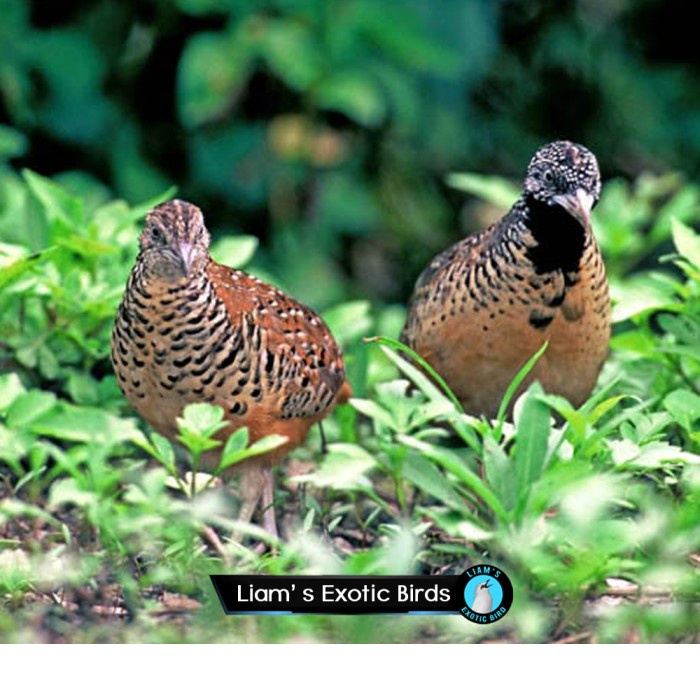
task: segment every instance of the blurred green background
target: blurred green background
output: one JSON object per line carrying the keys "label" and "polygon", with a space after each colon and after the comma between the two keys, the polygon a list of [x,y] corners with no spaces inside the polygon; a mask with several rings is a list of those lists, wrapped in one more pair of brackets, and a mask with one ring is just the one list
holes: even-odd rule
{"label": "blurred green background", "polygon": [[434,252],[493,217],[493,212],[445,185],[445,176],[452,171],[475,171],[521,178],[530,156],[541,143],[563,137],[583,142],[598,155],[605,176],[634,177],[645,171],[681,171],[691,179],[700,173],[700,80],[693,42],[679,40],[678,27],[692,24],[687,5],[667,0],[568,0],[549,1],[431,0],[66,0],[62,2],[3,0],[0,24],[0,127],[0,158],[60,180],[83,196],[90,190],[96,202],[113,195],[141,203],[176,183],[179,196],[200,204],[215,235],[246,232],[262,239],[255,263],[297,296],[320,309],[352,297],[404,303],[419,272]]}

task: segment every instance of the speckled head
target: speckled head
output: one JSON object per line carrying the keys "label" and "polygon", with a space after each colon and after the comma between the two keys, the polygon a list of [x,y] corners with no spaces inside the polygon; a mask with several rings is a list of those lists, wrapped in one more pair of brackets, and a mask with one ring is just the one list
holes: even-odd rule
{"label": "speckled head", "polygon": [[209,259],[210,236],[205,226],[202,212],[197,206],[181,200],[171,200],[155,207],[147,216],[145,225],[140,238],[140,256],[147,273],[171,281],[192,276],[201,273]]}
{"label": "speckled head", "polygon": [[600,172],[596,158],[591,151],[580,145],[567,141],[556,141],[540,148],[529,163],[524,185],[525,194],[540,202],[553,206],[560,206],[586,228],[590,227],[590,212],[599,199],[601,186]]}

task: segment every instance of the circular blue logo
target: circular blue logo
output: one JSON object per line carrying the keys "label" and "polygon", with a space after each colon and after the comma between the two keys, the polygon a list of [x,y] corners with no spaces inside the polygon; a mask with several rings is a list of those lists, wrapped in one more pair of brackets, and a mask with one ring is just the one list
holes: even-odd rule
{"label": "circular blue logo", "polygon": [[464,602],[459,612],[467,619],[478,624],[489,624],[497,621],[503,617],[511,607],[513,599],[513,592],[512,585],[508,577],[500,568],[486,564],[481,564],[470,567],[462,574],[458,581],[459,599]]}

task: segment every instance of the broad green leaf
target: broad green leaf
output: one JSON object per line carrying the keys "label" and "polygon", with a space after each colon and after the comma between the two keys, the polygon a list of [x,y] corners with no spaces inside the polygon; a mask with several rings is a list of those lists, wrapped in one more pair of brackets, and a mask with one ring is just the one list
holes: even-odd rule
{"label": "broad green leaf", "polygon": [[378,426],[383,426],[395,431],[399,431],[399,426],[390,412],[375,402],[367,399],[351,399],[350,404],[360,413],[373,419]]}
{"label": "broad green leaf", "polygon": [[170,441],[156,432],[152,432],[149,439],[141,433],[135,434],[132,438],[132,442],[138,446],[167,468],[172,473],[176,468],[174,451]]}
{"label": "broad green leaf", "polygon": [[454,173],[446,176],[446,181],[449,186],[476,196],[505,210],[510,208],[516,200],[521,190],[511,182],[502,178],[472,173]]}
{"label": "broad green leaf", "polygon": [[222,461],[225,461],[228,456],[239,452],[247,447],[249,440],[249,431],[247,427],[241,427],[229,436],[222,451]]}
{"label": "broad green leaf", "polygon": [[645,273],[625,278],[621,280],[615,280],[610,282],[610,292],[613,303],[612,319],[613,323],[619,323],[643,313],[665,308],[678,303],[678,299],[675,292],[675,281],[668,276],[657,273]]}
{"label": "broad green leaf", "polygon": [[340,112],[361,125],[368,127],[377,127],[385,117],[387,107],[385,98],[376,82],[367,74],[358,72],[333,73],[317,86],[314,91],[314,98],[317,105],[322,108]]}
{"label": "broad green leaf", "polygon": [[412,413],[409,429],[414,430],[426,424],[441,419],[446,421],[452,418],[455,412],[454,406],[450,400],[445,397],[431,400],[418,406]]}
{"label": "broad green leaf", "polygon": [[70,477],[55,481],[50,489],[49,498],[49,504],[55,507],[67,503],[74,504],[81,507],[92,506],[96,506],[99,501],[99,496],[96,492],[84,489],[79,484],[76,479]]}
{"label": "broad green leaf", "polygon": [[211,250],[212,256],[218,263],[239,269],[245,266],[253,257],[258,247],[259,243],[258,239],[254,236],[239,234],[233,236],[229,236],[223,237],[216,241]]}
{"label": "broad green leaf", "polygon": [[255,18],[256,27],[247,26],[258,38],[258,50],[272,71],[291,87],[298,90],[307,90],[322,76],[324,69],[324,59],[317,36],[307,24],[291,19],[268,19],[264,23]]}
{"label": "broad green leaf", "polygon": [[14,373],[10,374],[5,374],[0,376],[0,412],[7,408],[17,397],[26,392],[18,375]]}
{"label": "broad green leaf", "polygon": [[201,32],[193,35],[186,44],[179,62],[177,90],[179,111],[182,121],[186,127],[195,127],[220,117],[229,109],[248,78],[252,67],[249,46],[227,33]]}
{"label": "broad green leaf", "polygon": [[679,389],[672,392],[665,397],[663,404],[677,422],[689,431],[693,422],[700,418],[700,396],[690,391],[683,389]]}
{"label": "broad green leaf", "polygon": [[337,341],[342,347],[361,338],[369,332],[372,327],[373,321],[370,302],[363,300],[356,300],[337,305],[326,311],[323,316]]}
{"label": "broad green leaf", "polygon": [[224,412],[221,407],[206,403],[195,403],[185,407],[182,417],[177,418],[178,425],[181,430],[206,437],[211,436],[227,424],[227,422],[223,420]]}
{"label": "broad green leaf", "polygon": [[58,220],[71,229],[84,225],[84,210],[82,200],[70,194],[64,189],[51,180],[25,168],[22,174],[32,193],[44,208],[49,221]]}
{"label": "broad green leaf", "polygon": [[8,409],[7,416],[7,421],[8,427],[24,427],[30,425],[38,419],[52,410],[57,403],[57,399],[54,394],[34,389],[32,389],[27,392],[18,396]]}
{"label": "broad green leaf", "polygon": [[671,222],[671,228],[673,241],[677,251],[680,255],[693,264],[696,268],[700,269],[700,236],[689,227],[674,217]]}
{"label": "broad green leaf", "polygon": [[49,414],[39,419],[30,426],[31,430],[36,434],[53,437],[63,440],[84,443],[93,443],[109,445],[132,440],[140,435],[134,419],[122,419],[103,410],[92,407],[84,407],[67,404],[61,404]]}
{"label": "broad green leaf", "polygon": [[450,506],[460,509],[465,509],[465,504],[445,477],[429,460],[420,458],[414,458],[405,463],[402,470],[402,477],[412,483],[427,494]]}
{"label": "broad green leaf", "polygon": [[26,151],[28,143],[26,136],[22,132],[4,125],[0,125],[0,159],[5,160],[23,155]]}
{"label": "broad green leaf", "polygon": [[81,404],[96,405],[99,401],[99,383],[91,376],[82,372],[71,371],[69,375],[67,386],[69,394],[75,403]]}
{"label": "broad green leaf", "polygon": [[0,423],[0,462],[6,462],[17,467],[20,461],[30,450],[34,442],[34,438],[30,433],[20,430],[21,431],[10,430]]}
{"label": "broad green leaf", "polygon": [[[368,36],[373,45],[379,46],[382,52],[409,73],[418,70],[448,79],[454,79],[458,74],[464,54],[444,41],[435,33],[428,30],[428,23],[421,20],[418,14],[408,11],[408,7],[400,3],[371,1],[356,4],[356,21],[360,31]],[[479,17],[475,15],[472,22]],[[473,41],[479,41],[474,36]]]}
{"label": "broad green leaf", "polygon": [[376,465],[375,457],[359,446],[351,444],[340,443],[330,445],[326,454],[317,470],[309,474],[292,477],[291,482],[310,483],[320,488],[331,488],[339,490],[363,490],[371,488],[371,483],[365,474]]}
{"label": "broad green leaf", "polygon": [[[230,450],[227,454],[223,455],[219,465],[216,471],[217,474],[228,467],[254,457],[260,456],[272,451],[288,442],[288,437],[279,435],[268,435],[257,441],[245,449],[239,449],[235,451]],[[247,429],[246,434],[242,433],[247,438]],[[237,433],[241,432],[240,429]]]}

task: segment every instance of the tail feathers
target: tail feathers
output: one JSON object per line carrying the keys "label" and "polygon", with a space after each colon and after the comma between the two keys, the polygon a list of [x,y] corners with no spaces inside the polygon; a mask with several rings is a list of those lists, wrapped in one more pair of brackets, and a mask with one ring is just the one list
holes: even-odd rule
{"label": "tail feathers", "polygon": [[336,398],[336,404],[342,404],[347,403],[350,398],[352,398],[353,394],[352,388],[346,379],[340,389]]}

